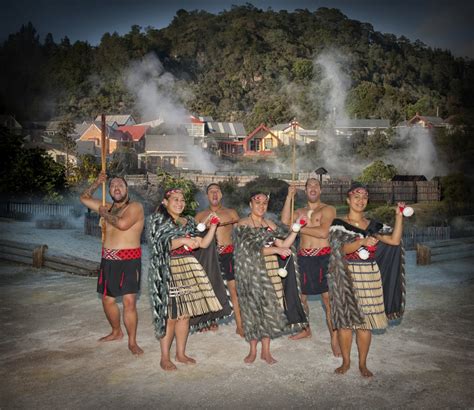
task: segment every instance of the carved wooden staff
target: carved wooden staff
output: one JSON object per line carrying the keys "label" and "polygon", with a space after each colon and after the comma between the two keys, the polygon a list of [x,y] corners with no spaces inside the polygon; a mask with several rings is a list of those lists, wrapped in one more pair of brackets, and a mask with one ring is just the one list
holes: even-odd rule
{"label": "carved wooden staff", "polygon": [[[104,174],[106,171],[106,117],[104,113],[101,116],[101,170]],[[106,242],[105,241],[106,229],[105,219],[101,217],[100,222],[102,234],[102,243]],[[104,181],[102,184],[102,205],[105,206],[106,202],[106,184]]]}
{"label": "carved wooden staff", "polygon": [[[295,182],[295,177],[296,169],[295,171],[296,164],[295,166],[296,160],[296,128],[298,124],[295,117],[291,123],[292,128],[293,132],[293,140],[292,161],[292,186],[294,186]],[[290,224],[293,223],[294,218],[294,214],[295,196],[291,196],[291,207]]]}

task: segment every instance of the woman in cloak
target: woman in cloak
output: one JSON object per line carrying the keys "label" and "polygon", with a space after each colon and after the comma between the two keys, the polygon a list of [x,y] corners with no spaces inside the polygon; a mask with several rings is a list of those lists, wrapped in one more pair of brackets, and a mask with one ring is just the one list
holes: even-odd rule
{"label": "woman in cloak", "polygon": [[359,370],[364,377],[372,377],[372,373],[367,367],[367,358],[371,342],[372,329],[386,329],[389,319],[398,319],[403,315],[405,300],[404,252],[400,245],[403,228],[403,203],[399,203],[395,212],[395,223],[393,231],[387,226],[365,217],[364,212],[367,206],[369,196],[367,188],[363,184],[353,183],[347,194],[348,213],[345,217],[334,219],[330,231],[330,243],[332,250],[329,266],[329,290],[333,324],[337,331],[343,359],[342,365],[336,369],[336,373],[345,374],[350,367],[350,357],[353,331],[355,331],[359,357]]}
{"label": "woman in cloak", "polygon": [[297,236],[297,228],[288,234],[277,228],[276,224],[265,216],[268,207],[269,195],[262,192],[258,192],[251,195],[249,206],[251,211],[249,216],[240,220],[234,232],[234,243],[235,277],[239,298],[245,338],[251,347],[249,353],[244,360],[245,364],[254,362],[257,354],[257,343],[261,341],[261,359],[271,365],[276,362],[270,351],[270,340],[282,335],[293,331],[298,332],[307,326],[307,319],[301,302],[300,295],[299,277],[297,271],[295,250],[291,247]]}
{"label": "woman in cloak", "polygon": [[[196,320],[204,317],[206,321],[229,315],[231,312],[223,286],[222,291],[224,297],[222,304],[217,296],[206,271],[196,258],[194,250],[207,247],[212,243],[219,221],[217,217],[213,215],[208,232],[204,237],[200,237],[195,222],[193,218],[181,216],[185,206],[185,201],[183,193],[180,189],[171,189],[166,192],[163,200],[157,211],[151,218],[150,231],[151,258],[148,279],[155,333],[160,342],[161,354],[160,366],[165,370],[176,370],[176,365],[170,360],[170,349],[173,341],[176,336],[176,361],[187,364],[192,364],[197,361],[185,354],[186,346],[190,325],[190,318]],[[216,258],[214,257],[216,273],[220,276]]]}

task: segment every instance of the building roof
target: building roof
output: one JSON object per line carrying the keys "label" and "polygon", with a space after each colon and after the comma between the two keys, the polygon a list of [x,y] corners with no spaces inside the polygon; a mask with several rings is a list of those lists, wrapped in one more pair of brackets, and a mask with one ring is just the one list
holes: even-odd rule
{"label": "building roof", "polygon": [[[203,124],[207,121],[202,120],[198,117],[191,115],[190,117],[191,123],[198,124]],[[211,118],[210,122],[211,120],[212,122],[212,118],[211,117],[208,118]]]}
{"label": "building roof", "polygon": [[246,132],[244,127],[242,123],[234,122],[215,122],[211,121],[206,123],[209,129],[210,133],[226,133],[232,136],[245,136]]}
{"label": "building roof", "polygon": [[146,126],[153,128],[158,126],[164,122],[163,120],[158,118],[158,119],[148,121],[137,124],[135,125]]}
{"label": "building roof", "polygon": [[185,152],[186,145],[190,143],[189,136],[179,135],[147,135],[145,145],[145,153],[156,152]]}
{"label": "building roof", "polygon": [[[136,122],[132,115],[130,114],[126,114],[124,115],[106,115],[105,118],[107,124],[112,125],[115,121],[119,127],[126,124],[129,119],[131,119],[135,124]],[[97,121],[101,122],[101,115],[98,115],[95,119],[96,123]]]}
{"label": "building roof", "polygon": [[361,128],[365,129],[376,128],[390,128],[390,121],[387,119],[336,119],[335,124],[335,128]]}
{"label": "building roof", "polygon": [[204,122],[214,122],[214,120],[212,116],[194,116],[197,118],[201,121]]}
{"label": "building roof", "polygon": [[145,135],[149,127],[150,126],[135,125],[131,125],[133,126],[121,126],[118,128],[118,132],[119,131],[130,134],[131,138],[136,142],[141,140]]}
{"label": "building roof", "polygon": [[394,175],[396,176],[392,177],[392,181],[427,181],[427,178],[423,175]]}
{"label": "building roof", "polygon": [[287,123],[281,123],[283,124],[278,124],[270,128],[273,131],[283,131],[287,129],[291,128],[291,124]]}
{"label": "building roof", "polygon": [[259,131],[263,130],[267,132],[273,136],[279,143],[281,143],[280,139],[267,127],[264,124],[260,124],[257,128],[252,131],[245,139],[244,141],[245,143],[250,139],[256,135]]}
{"label": "building roof", "polygon": [[76,133],[79,137],[80,136],[90,127],[92,123],[90,122],[85,122],[78,124],[76,124],[75,131],[75,135]]}
{"label": "building roof", "polygon": [[20,123],[11,115],[0,115],[0,125],[5,127],[9,129],[21,129],[22,127]]}

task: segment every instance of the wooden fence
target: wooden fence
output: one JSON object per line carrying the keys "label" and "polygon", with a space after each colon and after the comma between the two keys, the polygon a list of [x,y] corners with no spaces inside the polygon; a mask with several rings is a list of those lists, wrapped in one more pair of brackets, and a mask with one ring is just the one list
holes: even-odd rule
{"label": "wooden fence", "polygon": [[71,215],[79,215],[81,211],[80,211],[78,206],[73,204],[53,204],[34,202],[23,202],[1,201],[0,204],[0,216],[14,218],[20,217],[47,216],[62,216],[67,217]]}
{"label": "wooden fence", "polygon": [[412,250],[416,249],[416,245],[420,243],[443,240],[449,240],[451,237],[451,231],[450,227],[435,227],[437,226],[429,227],[417,227],[415,226],[410,228],[404,227],[403,238],[404,245],[406,250]]}
{"label": "wooden fence", "polygon": [[[401,201],[410,203],[425,202],[433,202],[440,201],[440,190],[439,181],[392,181],[372,183],[368,184],[371,202],[393,204]],[[231,179],[241,187],[258,177],[257,175],[230,175],[194,173],[187,173],[180,176],[191,180],[198,188],[202,189],[211,183],[219,183]],[[327,179],[323,179],[321,197],[323,202],[334,204],[345,203],[346,193],[350,186],[350,181],[344,181]],[[138,186],[157,185],[159,181],[156,175],[150,174],[146,175],[130,175],[125,177],[130,186]],[[307,174],[298,174],[296,182],[298,188],[304,189]],[[268,174],[267,176],[271,178],[279,178],[290,184],[290,176],[284,174]]]}

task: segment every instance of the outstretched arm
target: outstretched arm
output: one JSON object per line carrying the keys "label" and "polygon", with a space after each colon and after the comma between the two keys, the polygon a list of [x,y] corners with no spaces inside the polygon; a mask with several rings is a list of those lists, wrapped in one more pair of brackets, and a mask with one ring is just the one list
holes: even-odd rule
{"label": "outstretched arm", "polygon": [[293,184],[288,187],[288,193],[285,200],[284,206],[281,213],[281,221],[284,225],[288,226],[292,224],[291,217],[291,210],[292,204],[294,207],[294,201],[296,194],[296,188]]}
{"label": "outstretched arm", "polygon": [[275,241],[275,245],[278,247],[287,248],[291,247],[295,240],[298,234],[299,233],[291,231],[287,237],[284,240],[280,239],[276,239]]}
{"label": "outstretched arm", "polygon": [[209,246],[213,239],[217,229],[218,223],[213,223],[213,218],[217,218],[218,219],[217,217],[211,217],[211,221],[209,229],[205,236],[200,240],[200,247],[202,248],[206,248]]}
{"label": "outstretched arm", "polygon": [[107,181],[107,177],[105,172],[101,172],[95,182],[81,194],[80,199],[81,203],[90,209],[96,212],[99,212],[99,208],[102,204],[102,201],[98,199],[93,199],[93,195],[98,188],[101,184]]}
{"label": "outstretched arm", "polygon": [[401,241],[403,230],[403,215],[400,209],[400,207],[404,205],[404,203],[398,203],[396,209],[395,224],[394,229],[391,235],[376,235],[377,239],[384,243],[391,245],[399,245]]}

